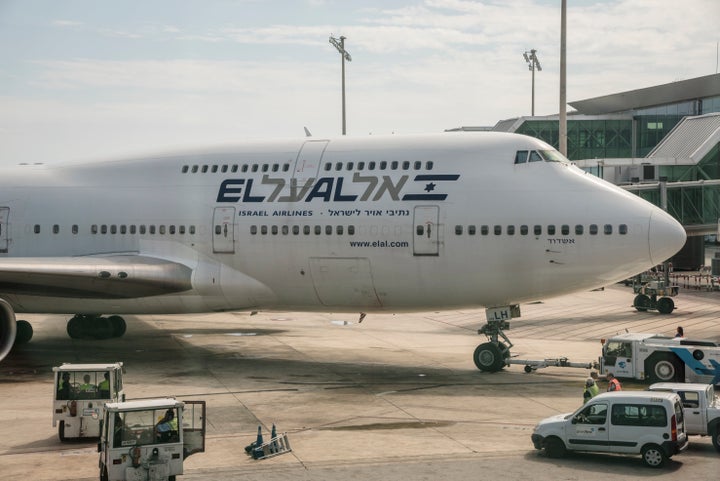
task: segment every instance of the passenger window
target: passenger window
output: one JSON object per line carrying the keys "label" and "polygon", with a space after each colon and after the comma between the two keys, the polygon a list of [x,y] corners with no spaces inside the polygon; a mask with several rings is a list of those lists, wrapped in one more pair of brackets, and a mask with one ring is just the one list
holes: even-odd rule
{"label": "passenger window", "polygon": [[182,173],[187,173],[189,169],[189,168],[186,164],[182,169]]}
{"label": "passenger window", "polygon": [[316,235],[320,235],[322,232],[322,228],[320,227],[322,226],[316,225],[314,229],[315,236]]}
{"label": "passenger window", "polygon": [[514,225],[511,225],[507,226],[507,234],[510,235],[514,235],[515,233],[515,227]]}
{"label": "passenger window", "polygon": [[72,228],[72,232],[74,235],[78,234],[79,230],[79,229],[78,225],[73,225]]}
{"label": "passenger window", "polygon": [[548,225],[547,227],[547,231],[548,235],[555,235],[556,230],[554,225]]}
{"label": "passenger window", "polygon": [[524,150],[521,150],[516,152],[515,163],[516,164],[526,163],[528,158],[528,151]]}
{"label": "passenger window", "polygon": [[120,228],[120,234],[125,235],[127,232],[127,226],[125,225],[121,225]]}
{"label": "passenger window", "polygon": [[203,165],[201,169],[202,174],[203,173],[207,173],[208,169],[208,165]]}
{"label": "passenger window", "polygon": [[152,236],[153,235],[156,233],[156,229],[155,225],[150,225],[149,228],[149,232]]}
{"label": "passenger window", "polygon": [[233,164],[231,168],[231,172],[234,173],[236,173],[238,170],[238,166],[237,164]]}
{"label": "passenger window", "polygon": [[305,235],[309,235],[310,233],[310,226],[306,225],[304,226],[303,227],[303,234]]}
{"label": "passenger window", "polygon": [[[108,232],[107,225],[101,225],[101,234],[105,235]],[[38,233],[39,231],[39,225],[38,227]]]}
{"label": "passenger window", "polygon": [[540,225],[534,225],[533,230],[534,235],[539,236],[542,234],[542,226]]}
{"label": "passenger window", "polygon": [[256,225],[252,225],[250,229],[251,236],[252,235],[256,235],[257,233],[257,227]]}
{"label": "passenger window", "polygon": [[34,227],[34,232],[35,234],[39,234],[41,231],[41,229],[39,224],[35,224]]}
{"label": "passenger window", "polygon": [[293,225],[292,229],[293,235],[299,235],[300,231],[300,230],[299,226],[295,225]]}
{"label": "passenger window", "polygon": [[368,164],[368,170],[375,170],[376,164],[374,161],[370,161]]}
{"label": "passenger window", "polygon": [[424,226],[421,224],[416,226],[416,235],[418,236],[422,236],[424,232]]}
{"label": "passenger window", "polygon": [[360,171],[364,170],[365,166],[365,162],[360,161],[362,162],[358,162],[358,170],[360,170]]}
{"label": "passenger window", "polygon": [[468,227],[468,234],[473,236],[476,235],[476,227],[475,225],[471,225],[469,226]]}
{"label": "passenger window", "polygon": [[609,224],[605,224],[604,227],[604,234],[607,235],[611,235],[613,231],[612,227],[613,226]]}
{"label": "passenger window", "polygon": [[354,163],[352,162],[348,162],[346,168],[346,170],[351,171],[354,169]]}
{"label": "passenger window", "polygon": [[251,168],[251,172],[257,172],[258,170],[258,166],[257,164],[253,164]]}
{"label": "passenger window", "polygon": [[569,235],[570,230],[569,225],[562,225],[561,228],[561,234],[564,235]]}
{"label": "passenger window", "polygon": [[115,225],[111,225],[110,228],[110,233],[113,234],[117,234],[117,226]]}
{"label": "passenger window", "polygon": [[226,173],[228,170],[228,165],[224,164],[223,164],[221,168],[221,172],[224,173]]}
{"label": "passenger window", "polygon": [[196,233],[196,229],[194,225],[191,225],[189,228],[189,233],[190,235],[194,235]]}
{"label": "passenger window", "polygon": [[180,235],[184,235],[185,233],[185,227],[186,226],[183,225],[179,226],[179,233]]}
{"label": "passenger window", "polygon": [[391,170],[397,170],[399,165],[398,161],[393,161],[391,164]]}
{"label": "passenger window", "polygon": [[325,228],[325,234],[328,235],[332,235],[333,230],[332,227],[333,226],[327,225]]}
{"label": "passenger window", "polygon": [[262,225],[260,228],[261,235],[267,235],[268,231],[268,230],[266,225]]}
{"label": "passenger window", "polygon": [[248,165],[246,164],[244,164],[241,169],[241,173],[242,172],[244,173],[248,171]]}
{"label": "passenger window", "polygon": [[530,152],[529,162],[534,162],[543,161],[542,157],[535,151],[531,151],[533,152]]}
{"label": "passenger window", "polygon": [[272,227],[271,225],[271,234],[273,235],[277,235],[278,233],[278,227],[277,225],[273,225]]}
{"label": "passenger window", "polygon": [[625,224],[620,224],[619,227],[619,234],[624,235],[626,235],[628,231],[627,225]]}
{"label": "passenger window", "polygon": [[59,225],[55,224],[54,226],[53,224],[53,232],[54,234],[58,234],[59,232]]}
{"label": "passenger window", "polygon": [[427,161],[426,164],[426,170],[431,170],[433,169],[434,163],[431,161]]}
{"label": "passenger window", "polygon": [[198,165],[193,165],[192,168],[192,173],[197,173],[198,171]]}
{"label": "passenger window", "polygon": [[175,225],[171,225],[167,228],[169,229],[169,234],[173,235],[177,232],[176,231]]}
{"label": "passenger window", "polygon": [[598,231],[598,226],[595,224],[591,224],[589,227],[589,231],[590,235],[597,235]]}
{"label": "passenger window", "polygon": [[272,172],[278,172],[279,170],[279,165],[277,164],[273,164],[272,167]]}
{"label": "passenger window", "polygon": [[458,235],[462,235],[463,231],[463,229],[462,225],[456,225],[455,228],[455,234]]}
{"label": "passenger window", "polygon": [[289,227],[287,225],[283,225],[281,229],[283,235],[288,235],[289,231]]}
{"label": "passenger window", "polygon": [[416,161],[414,164],[414,169],[416,170],[420,170],[422,166],[422,163],[420,161]]}
{"label": "passenger window", "polygon": [[576,225],[575,228],[575,234],[578,235],[582,235],[584,230],[583,225]]}
{"label": "passenger window", "polygon": [[144,225],[140,225],[140,234],[142,235],[146,234],[146,226]]}
{"label": "passenger window", "polygon": [[501,235],[502,233],[502,227],[499,225],[495,225],[494,228],[494,234],[497,235]]}
{"label": "passenger window", "polygon": [[387,168],[387,162],[385,161],[381,161],[380,164],[380,170],[386,170]]}
{"label": "passenger window", "polygon": [[529,230],[527,225],[521,225],[520,230],[521,235],[527,235]]}
{"label": "passenger window", "polygon": [[631,404],[616,404],[612,406],[611,421],[612,425],[663,427],[667,426],[667,416],[665,408],[661,405]]}
{"label": "passenger window", "polygon": [[218,171],[218,167],[217,165],[213,165],[211,169],[212,174],[213,173],[216,173]]}
{"label": "passenger window", "polygon": [[159,233],[160,235],[164,235],[166,233],[166,229],[165,225],[160,225],[159,228]]}
{"label": "passenger window", "polygon": [[263,164],[262,167],[262,172],[267,172],[269,168],[269,165],[267,164]]}
{"label": "passenger window", "polygon": [[489,234],[489,226],[485,225],[482,225],[481,228],[481,235],[485,236]]}
{"label": "passenger window", "polygon": [[348,225],[348,235],[354,235],[355,233],[355,227],[354,225],[350,225],[349,227]]}
{"label": "passenger window", "polygon": [[335,170],[337,171],[341,171],[343,167],[343,163],[341,162],[337,162],[335,166]]}
{"label": "passenger window", "polygon": [[336,234],[339,235],[343,235],[343,232],[344,230],[342,225],[338,225],[337,227],[336,225]]}
{"label": "passenger window", "polygon": [[132,224],[134,225],[130,225],[130,234],[135,235],[137,231],[136,225]]}
{"label": "passenger window", "polygon": [[402,165],[402,169],[404,170],[408,170],[410,166],[410,162],[408,161],[404,161]]}

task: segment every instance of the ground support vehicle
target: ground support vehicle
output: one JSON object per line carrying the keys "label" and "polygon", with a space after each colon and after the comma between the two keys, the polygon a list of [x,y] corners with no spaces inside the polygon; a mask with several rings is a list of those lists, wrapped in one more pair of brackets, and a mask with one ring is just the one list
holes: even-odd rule
{"label": "ground support vehicle", "polygon": [[61,442],[71,438],[99,437],[100,431],[99,425],[103,415],[103,407],[106,402],[117,402],[124,399],[122,374],[123,362],[102,364],[72,364],[66,363],[54,368],[53,427],[58,426],[58,435]]}
{"label": "ground support vehicle", "polygon": [[206,421],[204,401],[181,401],[171,398],[140,400],[106,404],[98,447],[100,476],[100,481],[174,481],[177,475],[183,474],[183,462],[188,456],[205,450],[205,431]]}
{"label": "ground support vehicle", "polygon": [[649,391],[664,391],[677,393],[681,399],[683,407],[687,435],[711,436],[714,448],[720,453],[720,398],[717,397],[713,386],[709,384],[689,383],[655,383],[648,387]]}
{"label": "ground support vehicle", "polygon": [[650,467],[662,467],[670,457],[687,449],[688,442],[684,421],[684,415],[679,395],[667,392],[619,391],[600,394],[589,401],[573,413],[556,415],[541,421],[535,426],[531,439],[535,448],[544,450],[549,457],[562,457],[567,450],[635,454],[641,454],[643,462]]}
{"label": "ground support vehicle", "polygon": [[646,282],[641,284],[637,283],[633,283],[633,290],[636,295],[634,299],[633,306],[637,311],[644,312],[650,310],[656,310],[662,314],[671,314],[675,307],[672,297],[677,296],[679,292],[679,286],[670,284],[667,280],[661,279]]}
{"label": "ground support vehicle", "polygon": [[611,372],[618,378],[645,380],[652,382],[694,382],[720,384],[720,347],[716,342],[704,340],[676,339],[657,334],[639,333],[625,333],[609,338],[603,342],[602,354],[599,360],[601,373]]}

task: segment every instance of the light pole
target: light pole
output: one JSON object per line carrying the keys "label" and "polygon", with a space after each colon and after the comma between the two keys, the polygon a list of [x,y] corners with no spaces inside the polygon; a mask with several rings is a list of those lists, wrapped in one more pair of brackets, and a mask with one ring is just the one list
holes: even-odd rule
{"label": "light pole", "polygon": [[344,49],[344,42],[347,37],[341,36],[337,39],[331,36],[330,35],[329,41],[338,51],[341,55],[342,67],[342,135],[346,135],[346,121],[345,98],[345,61],[350,62],[352,59],[349,53]]}
{"label": "light pole", "polygon": [[537,50],[531,48],[530,52],[526,51],[523,55],[528,65],[529,70],[532,72],[532,93],[531,114],[534,118],[535,89],[534,87],[535,81],[535,70],[541,71],[542,69],[536,54]]}

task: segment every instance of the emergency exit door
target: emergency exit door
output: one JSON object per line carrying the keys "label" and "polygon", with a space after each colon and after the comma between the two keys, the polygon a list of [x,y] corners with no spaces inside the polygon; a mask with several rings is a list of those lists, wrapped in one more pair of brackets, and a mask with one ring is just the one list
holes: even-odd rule
{"label": "emergency exit door", "polygon": [[213,253],[234,253],[235,207],[218,207],[214,209],[213,218]]}
{"label": "emergency exit door", "polygon": [[413,252],[415,256],[439,256],[440,227],[439,222],[439,206],[416,206],[414,212],[414,219]]}
{"label": "emergency exit door", "polygon": [[328,143],[328,140],[320,140],[316,141],[306,141],[301,148],[297,157],[293,174],[293,182],[298,186],[302,188],[309,179],[315,178],[319,170],[322,156]]}

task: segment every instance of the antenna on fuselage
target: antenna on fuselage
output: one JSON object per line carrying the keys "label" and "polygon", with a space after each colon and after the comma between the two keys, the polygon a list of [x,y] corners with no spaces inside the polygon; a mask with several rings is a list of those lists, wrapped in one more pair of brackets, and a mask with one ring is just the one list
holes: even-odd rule
{"label": "antenna on fuselage", "polygon": [[312,135],[308,128],[307,127],[303,127],[305,132],[306,137],[312,137]]}

